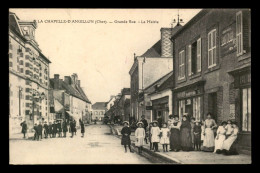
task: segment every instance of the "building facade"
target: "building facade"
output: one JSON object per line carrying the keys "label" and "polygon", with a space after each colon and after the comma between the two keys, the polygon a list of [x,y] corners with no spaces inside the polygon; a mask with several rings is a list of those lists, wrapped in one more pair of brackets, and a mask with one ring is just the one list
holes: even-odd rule
{"label": "building facade", "polygon": [[30,131],[33,126],[33,124],[39,121],[49,121],[49,93],[49,67],[50,61],[42,52],[35,38],[35,31],[37,27],[36,21],[23,21],[18,18],[15,13],[10,12],[9,15],[9,112],[10,128],[10,132],[20,132],[20,123],[26,119]]}
{"label": "building facade", "polygon": [[107,110],[106,106],[106,102],[97,102],[93,104],[92,107],[92,121],[94,120],[103,121],[105,115]]}
{"label": "building facade", "polygon": [[172,38],[174,46],[174,73],[173,106],[174,114],[178,114],[181,118],[185,113],[199,120],[205,119],[208,112],[212,113],[215,120],[219,124],[230,119],[238,122],[240,130],[240,140],[241,147],[247,148],[251,148],[251,71],[251,31],[250,10],[235,9],[231,10],[216,9],[212,10],[206,9],[201,11],[176,33]]}
{"label": "building facade", "polygon": [[85,124],[86,123],[90,123],[91,121],[91,103],[90,101],[81,87],[77,74],[76,75],[75,73],[70,76],[65,76],[63,80],[59,78],[59,74],[54,74],[54,78],[50,78],[50,86],[53,100],[53,104],[52,106],[54,110],[55,113],[54,120],[61,119],[65,119],[68,121],[71,119],[75,119],[77,123],[77,126],[79,126],[79,119],[83,120]]}

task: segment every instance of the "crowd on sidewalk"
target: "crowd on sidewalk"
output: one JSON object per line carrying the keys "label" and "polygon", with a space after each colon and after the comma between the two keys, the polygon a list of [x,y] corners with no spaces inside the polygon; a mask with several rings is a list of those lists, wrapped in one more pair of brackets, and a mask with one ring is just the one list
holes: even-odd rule
{"label": "crowd on sidewalk", "polygon": [[[43,139],[43,134],[45,139],[50,138],[62,137],[66,138],[67,136],[67,132],[71,133],[71,136],[69,137],[73,138],[74,134],[75,136],[77,131],[76,125],[76,121],[73,119],[68,120],[62,119],[64,120],[58,120],[51,122],[49,122],[49,124],[47,124],[46,120],[42,126],[42,122],[40,120],[39,122],[34,124],[33,131],[34,133],[33,140],[37,140],[38,141],[42,139]],[[27,124],[26,121],[24,121],[20,124],[22,128],[23,138],[26,138],[28,130]],[[83,121],[80,119],[79,118],[79,123],[81,128],[81,132],[82,136],[80,137],[84,137],[85,129]]]}
{"label": "crowd on sidewalk", "polygon": [[[195,118],[184,115],[180,121],[178,115],[172,116],[171,114],[167,123],[162,122],[160,115],[158,119],[152,122],[148,125],[147,121],[143,115],[140,121],[136,123],[137,127],[135,131],[135,144],[138,148],[138,152],[142,154],[143,147],[146,142],[147,145],[149,140],[150,146],[150,150],[154,150],[154,152],[160,152],[157,145],[161,144],[164,152],[194,151],[198,151],[211,152],[218,154],[229,155],[237,155],[238,131],[238,127],[236,122],[230,120],[222,122],[220,126],[217,125],[214,119],[212,119],[212,114],[208,112],[206,121],[195,121]],[[123,124],[124,126],[121,131],[122,137],[121,143],[125,148],[125,152],[127,152],[127,144],[131,153],[131,142],[130,137],[133,124],[129,125],[129,121],[124,121]]]}

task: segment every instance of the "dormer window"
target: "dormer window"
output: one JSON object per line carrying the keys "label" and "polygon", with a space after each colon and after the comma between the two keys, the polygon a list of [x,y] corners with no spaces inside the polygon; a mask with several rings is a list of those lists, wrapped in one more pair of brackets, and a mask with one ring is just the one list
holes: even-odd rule
{"label": "dormer window", "polygon": [[23,26],[24,33],[25,35],[29,35],[29,29],[26,25],[24,28]]}

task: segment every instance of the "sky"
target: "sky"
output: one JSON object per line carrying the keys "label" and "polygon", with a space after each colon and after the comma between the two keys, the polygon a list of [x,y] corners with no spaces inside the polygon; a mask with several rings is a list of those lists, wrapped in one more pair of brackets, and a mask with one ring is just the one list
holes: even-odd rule
{"label": "sky", "polygon": [[[184,25],[202,9],[10,9],[10,11],[15,13],[22,20],[36,20],[37,24],[37,28],[35,32],[35,38],[43,54],[52,62],[50,65],[50,78],[53,78],[54,74],[60,74],[60,78],[64,79],[64,76],[69,76],[76,72],[80,81],[81,79],[81,85],[93,105],[96,102],[104,102],[108,101],[111,95],[116,95],[121,92],[122,87],[130,88],[130,77],[129,72],[134,60],[134,53],[139,57],[160,39],[160,28],[165,27],[171,27],[171,23],[173,19],[177,19],[178,10]],[[72,23],[72,21],[81,20],[81,23]],[[154,21],[156,23],[148,23],[147,20]],[[85,23],[92,20],[95,23]],[[129,20],[136,22],[134,23],[129,23]]]}

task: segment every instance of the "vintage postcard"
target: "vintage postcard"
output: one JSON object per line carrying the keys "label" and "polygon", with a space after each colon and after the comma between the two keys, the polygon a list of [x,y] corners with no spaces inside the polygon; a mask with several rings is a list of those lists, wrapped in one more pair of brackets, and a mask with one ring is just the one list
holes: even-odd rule
{"label": "vintage postcard", "polygon": [[9,165],[60,164],[220,164],[251,164],[251,9],[132,9],[84,9],[10,8],[9,13],[9,144]]}

